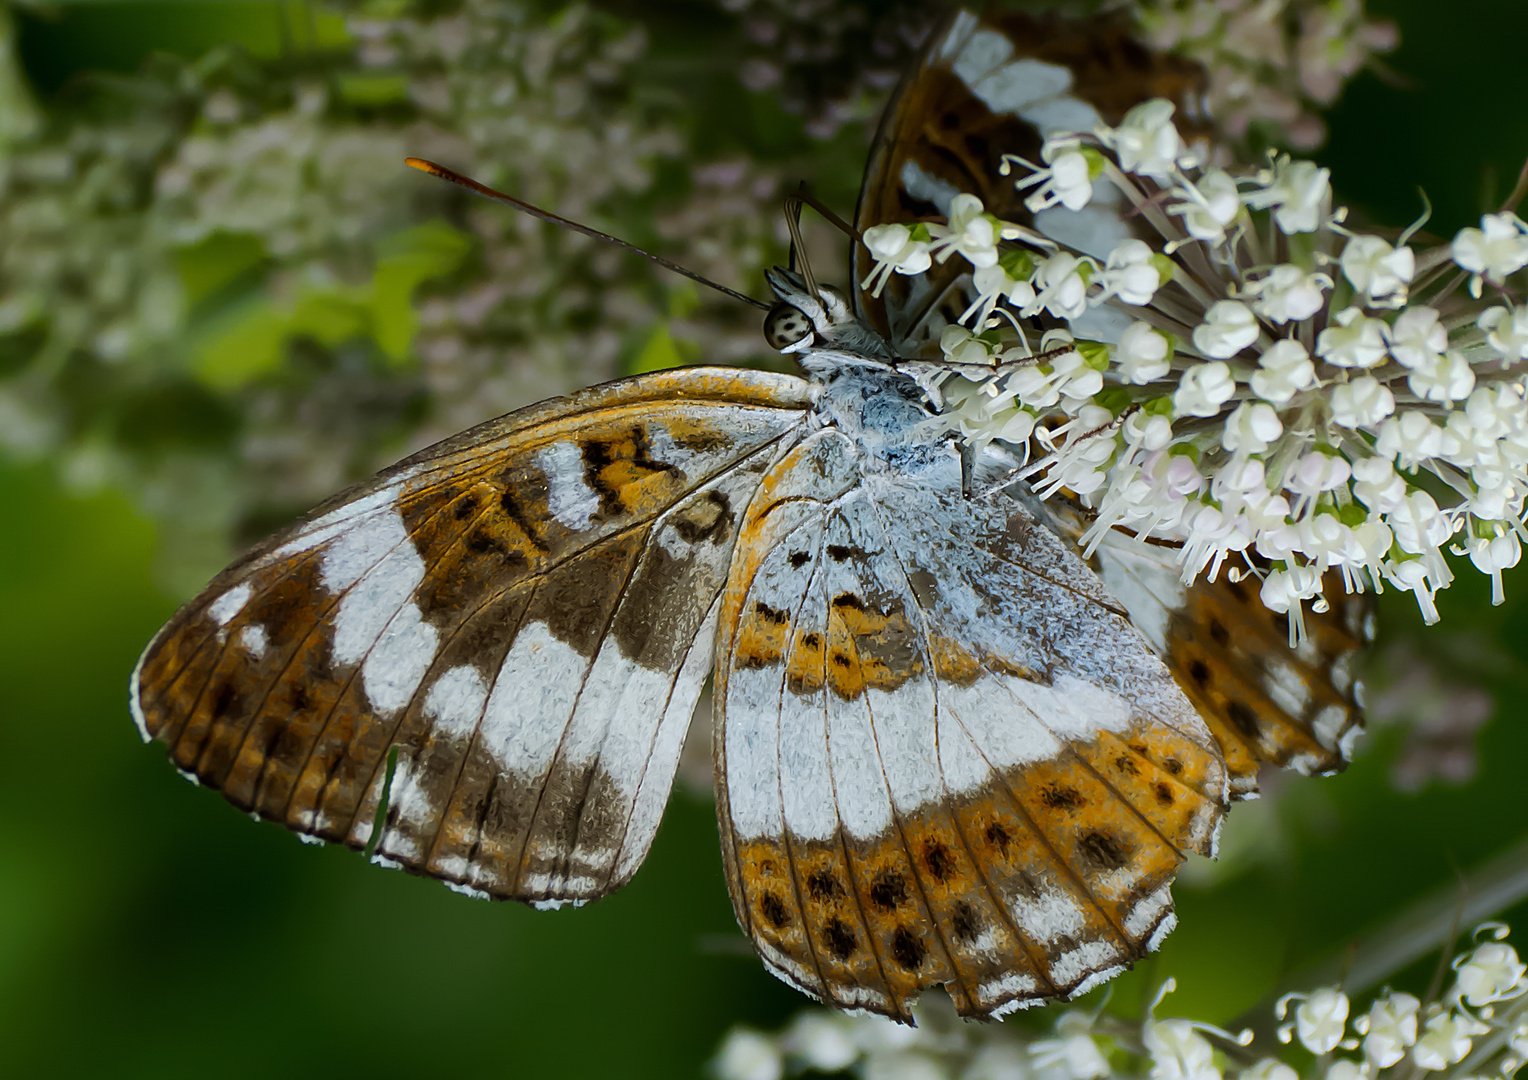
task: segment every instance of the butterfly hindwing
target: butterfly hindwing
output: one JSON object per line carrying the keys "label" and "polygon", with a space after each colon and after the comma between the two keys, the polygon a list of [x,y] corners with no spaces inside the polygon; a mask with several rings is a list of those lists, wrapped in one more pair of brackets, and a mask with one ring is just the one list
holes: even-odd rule
{"label": "butterfly hindwing", "polygon": [[185,607],[150,644],[134,677],[134,707],[145,735],[166,743],[174,764],[242,808],[321,839],[374,848],[379,857],[489,895],[550,902],[598,897],[625,882],[645,854],[670,786],[692,709],[709,669],[716,604],[730,564],[738,516],[771,463],[800,433],[807,396],[801,379],[764,373],[697,369],[643,376],[533,407],[462,433],[332,500],[299,525],[261,544]]}
{"label": "butterfly hindwing", "polygon": [[1078,557],[1007,497],[965,498],[954,457],[931,475],[861,474],[844,435],[827,429],[798,444],[766,477],[740,526],[740,551],[722,606],[717,686],[719,812],[735,907],[767,963],[790,982],[834,1004],[904,1017],[920,989],[944,982],[966,1015],[993,1015],[1018,1002],[1073,992],[1144,953],[1170,918],[1168,884],[1186,851],[1208,852],[1223,805],[1225,776],[1211,736],[1173,681]]}
{"label": "butterfly hindwing", "polygon": [[1296,646],[1289,643],[1288,616],[1267,610],[1259,600],[1257,579],[1231,580],[1227,574],[1184,587],[1175,549],[1144,543],[1114,532],[1099,547],[1094,560],[1104,580],[1172,670],[1209,725],[1225,755],[1233,796],[1255,793],[1259,764],[1267,763],[1308,774],[1329,774],[1345,767],[1362,724],[1354,669],[1369,638],[1370,596],[1346,595],[1340,577],[1325,582],[1325,595],[1335,598],[1329,611],[1304,613],[1306,634]]}

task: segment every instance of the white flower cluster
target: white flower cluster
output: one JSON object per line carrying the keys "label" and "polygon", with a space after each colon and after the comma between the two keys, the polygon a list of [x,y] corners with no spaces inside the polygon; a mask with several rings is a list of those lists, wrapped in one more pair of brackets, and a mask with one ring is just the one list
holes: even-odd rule
{"label": "white flower cluster", "polygon": [[[1444,551],[1468,555],[1501,597],[1501,572],[1519,562],[1528,482],[1528,306],[1514,301],[1528,258],[1528,224],[1504,210],[1431,250],[1351,230],[1333,200],[1327,169],[1275,155],[1262,170],[1234,173],[1208,164],[1206,149],[1179,136],[1170,102],[1154,100],[1133,108],[1118,126],[1049,138],[1041,165],[1010,158],[1039,234],[993,218],[971,194],[954,197],[945,223],[867,229],[865,241],[877,261],[867,286],[959,256],[967,260],[970,302],[959,324],[939,327],[939,351],[969,379],[941,376],[948,424],[976,440],[1030,441],[1041,457],[1029,474],[1043,496],[1065,488],[1097,512],[1089,544],[1113,527],[1181,542],[1183,579],[1254,573],[1270,610],[1290,613],[1291,635],[1303,634],[1302,603],[1326,604],[1322,590],[1338,579],[1349,592],[1393,586],[1413,593],[1429,622],[1437,618],[1432,595],[1453,580]],[[978,363],[994,365],[990,378],[972,375]]]}
{"label": "white flower cluster", "polygon": [[[1308,1055],[1260,1054],[1249,1031],[1234,1035],[1208,1024],[1180,1018],[1157,1018],[1155,1004],[1139,1026],[1099,1012],[1062,1011],[1048,1036],[1035,1037],[1019,1025],[962,1025],[946,998],[929,995],[915,1008],[919,1027],[903,1027],[877,1017],[850,1017],[820,1009],[805,1010],[778,1035],[736,1028],[724,1040],[711,1064],[716,1080],[779,1080],[788,1074],[855,1072],[869,1080],[1198,1080],[1382,1080],[1431,1074],[1438,1080],[1509,1080],[1528,1057],[1528,977],[1501,924],[1486,924],[1475,934],[1480,943],[1454,960],[1455,982],[1438,1001],[1423,1002],[1412,994],[1385,990],[1359,1014],[1341,989],[1329,987],[1284,998],[1276,1008],[1281,1044],[1298,1044]],[[1156,1002],[1174,988],[1169,978]]]}

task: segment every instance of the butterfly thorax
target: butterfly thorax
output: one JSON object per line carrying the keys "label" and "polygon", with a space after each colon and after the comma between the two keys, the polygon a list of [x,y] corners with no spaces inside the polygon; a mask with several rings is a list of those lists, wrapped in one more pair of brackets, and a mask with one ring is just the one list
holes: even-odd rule
{"label": "butterfly thorax", "polygon": [[[792,354],[817,389],[815,413],[819,423],[839,429],[854,441],[868,471],[915,471],[952,456],[949,445],[929,439],[931,413],[927,395],[916,381],[895,369],[895,353],[883,337],[854,314],[844,296],[827,286],[811,291],[797,274],[777,268],[767,276],[779,302],[769,321],[773,323],[781,310],[800,335],[781,350]],[[774,334],[770,324],[766,323],[766,337]]]}

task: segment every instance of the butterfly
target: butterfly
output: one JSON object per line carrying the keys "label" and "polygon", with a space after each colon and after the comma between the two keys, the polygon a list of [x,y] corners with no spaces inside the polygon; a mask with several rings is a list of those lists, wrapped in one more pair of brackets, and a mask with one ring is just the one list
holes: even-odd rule
{"label": "butterfly", "polygon": [[[771,972],[827,1004],[906,1020],[920,991],[943,983],[963,1016],[989,1017],[1094,986],[1159,944],[1173,923],[1169,885],[1187,852],[1210,853],[1230,799],[1251,793],[1260,760],[1321,772],[1339,768],[1356,719],[1348,670],[1360,639],[1355,609],[1328,612],[1298,647],[1239,582],[1180,584],[1172,551],[1118,536],[1085,561],[1074,544],[1086,511],[998,484],[1013,465],[1002,453],[963,454],[957,439],[928,435],[936,406],[906,362],[955,279],[923,291],[842,294],[792,270],[773,270],[765,338],[797,359],[802,376],[721,367],[662,370],[549,400],[463,432],[334,497],[227,568],[156,634],[132,675],[132,710],[144,737],[164,744],[175,767],[250,813],[479,895],[551,907],[592,901],[623,886],[641,865],[657,829],[695,705],[712,676],[717,810],[726,875],[738,921]],[[894,101],[873,154],[854,227],[935,214],[940,193],[984,182],[992,153],[1039,144],[1046,108],[1114,112],[1163,88],[1125,78],[1156,63],[1138,47],[1047,52],[1066,40],[1105,42],[1097,25],[961,13],[937,32]],[[1046,95],[1013,91],[1039,72]]]}

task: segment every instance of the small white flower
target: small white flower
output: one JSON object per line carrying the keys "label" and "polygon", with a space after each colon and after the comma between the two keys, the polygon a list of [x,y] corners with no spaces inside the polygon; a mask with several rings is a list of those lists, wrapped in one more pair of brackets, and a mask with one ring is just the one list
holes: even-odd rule
{"label": "small white flower", "polygon": [[931,268],[931,259],[928,242],[914,239],[913,229],[901,224],[884,224],[864,230],[863,241],[876,264],[861,286],[872,290],[872,295],[879,296],[892,271],[909,276],[920,274]]}
{"label": "small white flower", "polygon": [[1447,333],[1439,320],[1439,314],[1435,309],[1420,305],[1406,308],[1399,314],[1390,330],[1389,337],[1391,355],[1402,365],[1412,369],[1423,366],[1442,353],[1447,347]]}
{"label": "small white flower", "polygon": [[1137,306],[1149,304],[1161,284],[1161,273],[1156,263],[1152,249],[1141,240],[1132,238],[1117,245],[1108,255],[1104,269],[1097,276],[1103,287],[1103,292],[1094,298],[1096,302],[1113,295],[1124,303]]}
{"label": "small white flower", "polygon": [[1150,414],[1143,411],[1135,411],[1126,418],[1122,430],[1127,444],[1140,447],[1149,452],[1160,450],[1172,441],[1173,434],[1170,422],[1167,417],[1157,414]]}
{"label": "small white flower", "polygon": [[981,200],[969,193],[962,193],[951,199],[947,224],[934,224],[927,226],[933,241],[928,251],[942,263],[953,253],[961,253],[976,269],[993,265],[998,261],[997,242],[999,238],[998,226],[990,215],[986,214]]}
{"label": "small white flower", "polygon": [[1497,306],[1486,309],[1477,319],[1477,325],[1488,334],[1488,343],[1509,361],[1528,358],[1528,306],[1521,305],[1512,309]]}
{"label": "small white flower", "polygon": [[1430,1018],[1412,1050],[1412,1057],[1417,1066],[1425,1070],[1440,1070],[1463,1060],[1469,1054],[1474,1036],[1487,1033],[1489,1028],[1465,1014],[1442,1012]]}
{"label": "small white flower", "polygon": [[1259,326],[1251,310],[1240,301],[1222,300],[1212,305],[1206,314],[1204,322],[1194,329],[1192,336],[1195,347],[1206,356],[1219,360],[1231,357],[1256,341],[1259,334]]}
{"label": "small white flower", "polygon": [[1377,425],[1395,411],[1395,401],[1392,392],[1373,376],[1362,375],[1344,384],[1339,384],[1332,389],[1330,404],[1333,422],[1340,426],[1355,429]]}
{"label": "small white flower", "polygon": [[1342,1039],[1349,1010],[1349,1001],[1346,995],[1336,989],[1323,987],[1314,991],[1301,1002],[1296,1010],[1296,1036],[1303,1045],[1314,1054],[1320,1055],[1332,1051]]}
{"label": "small white flower", "polygon": [[1314,366],[1304,346],[1296,340],[1288,339],[1277,342],[1259,356],[1259,370],[1252,375],[1250,382],[1253,392],[1265,400],[1277,404],[1285,404],[1299,391],[1313,386],[1315,379]]}
{"label": "small white flower", "polygon": [[1412,370],[1407,380],[1409,388],[1421,399],[1449,404],[1468,397],[1475,387],[1475,373],[1462,353],[1457,350],[1449,351]]}
{"label": "small white flower", "polygon": [[759,1033],[735,1027],[725,1038],[713,1062],[713,1069],[719,1080],[779,1080],[783,1075],[783,1063],[780,1051],[773,1041]]}
{"label": "small white flower", "polygon": [[1407,490],[1405,481],[1395,473],[1392,462],[1385,457],[1361,456],[1352,466],[1354,496],[1372,511],[1379,513],[1387,513],[1399,506],[1405,499]]}
{"label": "small white flower", "polygon": [[1380,423],[1374,448],[1388,467],[1391,461],[1397,461],[1400,468],[1409,470],[1419,463],[1440,455],[1448,444],[1449,436],[1423,413],[1413,410],[1385,419]]}
{"label": "small white flower", "polygon": [[1513,213],[1485,214],[1481,220],[1481,228],[1464,228],[1456,235],[1452,243],[1452,253],[1456,263],[1477,278],[1476,295],[1478,295],[1478,278],[1483,277],[1498,282],[1528,264],[1528,226]]}
{"label": "small white flower", "polygon": [[1186,182],[1172,190],[1181,198],[1167,209],[1169,214],[1180,216],[1185,231],[1194,238],[1213,245],[1219,244],[1224,240],[1226,227],[1235,221],[1241,209],[1241,198],[1234,179],[1223,170],[1208,170],[1196,183]]}
{"label": "small white flower", "polygon": [[1243,202],[1255,209],[1275,208],[1274,217],[1279,229],[1288,234],[1316,231],[1320,224],[1323,210],[1330,196],[1329,171],[1308,161],[1294,161],[1283,155],[1275,162],[1273,170],[1259,175],[1260,187],[1243,195]]}
{"label": "small white flower", "polygon": [[785,1051],[806,1068],[820,1072],[831,1073],[846,1069],[860,1057],[860,1049],[843,1018],[820,1010],[807,1010],[799,1014],[783,1035],[782,1041]]}
{"label": "small white flower", "polygon": [[[1457,990],[1467,1004],[1477,1007],[1518,997],[1528,992],[1528,966],[1521,961],[1513,947],[1497,940],[1480,945],[1456,968]],[[1498,538],[1513,540],[1511,561],[1496,569],[1509,567],[1517,562],[1517,536],[1515,531]]]}
{"label": "small white flower", "polygon": [[1110,1068],[1091,1033],[1093,1023],[1085,1013],[1070,1011],[1061,1016],[1056,1024],[1056,1037],[1036,1040],[1029,1045],[1031,1062],[1043,1080],[1096,1080],[1109,1074]]}
{"label": "small white flower", "polygon": [[1038,268],[1032,283],[1038,290],[1034,299],[1024,306],[1021,312],[1026,318],[1044,310],[1058,318],[1069,320],[1079,317],[1086,309],[1087,281],[1083,275],[1087,262],[1069,253],[1059,252],[1047,258]]}
{"label": "small white flower", "polygon": [[1257,313],[1277,324],[1307,319],[1320,310],[1324,302],[1323,292],[1333,287],[1332,279],[1326,274],[1306,271],[1292,264],[1283,264],[1275,267],[1264,277],[1247,284],[1247,294],[1256,297],[1254,305]]}
{"label": "small white flower", "polygon": [[1235,384],[1227,364],[1219,360],[1195,365],[1184,373],[1173,396],[1173,404],[1176,414],[1207,417],[1216,415],[1223,404],[1231,398],[1235,391]]}
{"label": "small white flower", "polygon": [[1268,448],[1282,434],[1283,428],[1277,413],[1270,405],[1260,402],[1241,402],[1226,420],[1222,436],[1222,444],[1226,450],[1233,452],[1259,453]]}
{"label": "small white flower", "polygon": [[1415,554],[1426,554],[1435,550],[1452,536],[1456,526],[1440,509],[1429,493],[1419,490],[1410,492],[1389,517],[1396,544],[1404,551]]}
{"label": "small white flower", "polygon": [[1396,992],[1376,1000],[1367,1014],[1356,1022],[1355,1026],[1364,1036],[1363,1049],[1367,1059],[1378,1069],[1388,1068],[1399,1062],[1417,1038],[1417,1015],[1420,1005],[1418,999],[1407,993]]}
{"label": "small white flower", "polygon": [[1522,393],[1518,388],[1506,385],[1478,387],[1470,396],[1466,404],[1466,413],[1474,428],[1484,437],[1494,439],[1505,437],[1514,430],[1524,426],[1528,413]]}
{"label": "small white flower", "polygon": [[1116,129],[1099,131],[1101,139],[1115,151],[1120,167],[1124,171],[1163,180],[1171,176],[1175,161],[1182,149],[1181,139],[1172,121],[1174,107],[1171,102],[1158,98],[1141,103],[1130,110]]}
{"label": "small white flower", "polygon": [[1402,298],[1415,273],[1415,255],[1409,247],[1396,248],[1377,236],[1367,235],[1355,235],[1350,237],[1342,252],[1340,264],[1344,274],[1358,292],[1371,304],[1397,296]]}
{"label": "small white flower", "polygon": [[1120,378],[1127,383],[1144,384],[1166,376],[1170,370],[1171,346],[1167,338],[1144,322],[1133,322],[1121,335],[1114,356]]}
{"label": "small white flower", "polygon": [[957,324],[949,324],[942,330],[940,338],[940,347],[943,354],[950,362],[964,365],[987,364],[994,364],[996,360],[991,351],[991,345],[968,329]]}
{"label": "small white flower", "polygon": [[[1510,529],[1490,537],[1479,536],[1471,538],[1466,547],[1473,565],[1481,572],[1492,577],[1493,605],[1500,605],[1506,601],[1500,573],[1517,565],[1521,557],[1521,545],[1517,532]],[[1460,968],[1459,989],[1469,1004],[1477,1005],[1485,1003],[1473,999],[1480,994],[1479,986],[1487,985],[1483,981],[1472,991],[1466,991],[1466,977]],[[1528,986],[1522,979],[1522,964],[1517,964],[1518,973],[1515,993],[1503,994],[1501,998],[1488,998],[1494,1000],[1519,996]],[[1472,977],[1482,978],[1477,970]],[[1512,952],[1514,962],[1517,955]]]}
{"label": "small white flower", "polygon": [[1346,308],[1335,316],[1335,323],[1322,330],[1317,337],[1316,355],[1334,366],[1368,368],[1383,363],[1387,350],[1387,326],[1382,320],[1364,315],[1362,309],[1355,306]]}
{"label": "small white flower", "polygon": [[1332,1062],[1325,1074],[1325,1080],[1364,1080],[1367,1076],[1367,1071],[1364,1064],[1346,1059],[1339,1059]]}
{"label": "small white flower", "polygon": [[1352,472],[1349,462],[1343,457],[1314,450],[1300,457],[1286,481],[1286,486],[1297,494],[1314,495],[1324,491],[1333,490],[1346,484]]}
{"label": "small white flower", "polygon": [[1049,168],[1037,170],[1015,186],[1020,189],[1038,184],[1037,190],[1025,198],[1025,205],[1033,213],[1059,204],[1070,210],[1080,210],[1088,204],[1092,196],[1093,184],[1093,162],[1079,146],[1075,136],[1062,140],[1048,141],[1042,149],[1042,156]]}
{"label": "small white flower", "polygon": [[[1320,593],[1320,575],[1314,568],[1306,566],[1293,566],[1286,570],[1275,570],[1268,573],[1260,590],[1260,600],[1267,609],[1276,613],[1285,613],[1299,603],[1313,598]],[[1337,1035],[1340,1040],[1340,1024]]]}
{"label": "small white flower", "polygon": [[1186,1019],[1148,1021],[1144,1026],[1143,1043],[1152,1061],[1149,1077],[1153,1080],[1221,1080],[1221,1071],[1214,1065],[1212,1045]]}

